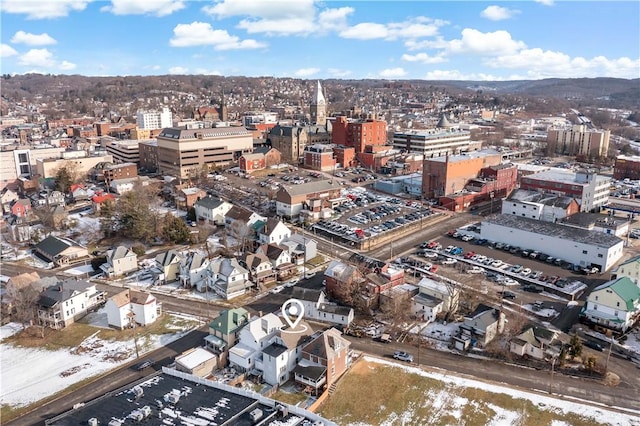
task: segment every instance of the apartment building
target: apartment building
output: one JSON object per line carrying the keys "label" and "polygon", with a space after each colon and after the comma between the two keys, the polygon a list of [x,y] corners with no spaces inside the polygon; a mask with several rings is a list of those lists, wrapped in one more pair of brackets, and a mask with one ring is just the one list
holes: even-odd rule
{"label": "apartment building", "polygon": [[117,140],[115,141],[111,141],[105,144],[105,148],[108,154],[112,155],[113,159],[115,163],[133,163],[137,164],[140,162],[139,141],[135,140]]}
{"label": "apartment building", "polygon": [[332,143],[338,145],[354,148],[356,153],[364,152],[365,146],[374,145],[386,145],[387,141],[387,125],[385,121],[371,119],[363,120],[351,120],[344,116],[339,116],[333,121],[332,130]]}
{"label": "apartment building", "polygon": [[167,128],[172,126],[172,114],[169,108],[165,107],[160,111],[137,111],[137,124],[140,129],[149,130],[158,129],[162,129]]}
{"label": "apartment building", "polygon": [[599,157],[606,156],[609,148],[610,130],[596,130],[590,129],[585,125],[575,125],[570,129],[549,129],[547,133],[547,143],[549,148],[555,152],[560,154],[591,157]]}
{"label": "apartment building", "polygon": [[200,173],[204,167],[228,164],[239,159],[242,154],[253,152],[253,140],[250,133],[243,127],[222,127],[218,128],[197,129],[165,128],[158,136],[157,140],[158,172],[178,177],[182,179],[186,179],[193,175]]}
{"label": "apartment building", "polygon": [[436,157],[456,154],[481,148],[481,143],[472,141],[470,132],[465,130],[451,129],[432,129],[430,130],[408,130],[394,133],[393,138],[393,147],[404,151],[422,154],[426,157]]}

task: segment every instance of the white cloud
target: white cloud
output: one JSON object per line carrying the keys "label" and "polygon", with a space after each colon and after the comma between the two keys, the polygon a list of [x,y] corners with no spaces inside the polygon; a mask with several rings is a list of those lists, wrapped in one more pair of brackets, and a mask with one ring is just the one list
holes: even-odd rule
{"label": "white cloud", "polygon": [[419,16],[403,22],[395,22],[384,24],[368,22],[360,23],[341,31],[339,34],[342,38],[365,40],[378,39],[392,40],[403,39],[414,39],[437,36],[439,28],[447,24],[447,21],[435,20],[423,16]]}
{"label": "white cloud", "polygon": [[15,14],[26,14],[28,19],[47,19],[63,17],[67,16],[72,11],[83,11],[92,0],[3,0],[0,3],[1,12]]}
{"label": "white cloud", "polygon": [[429,80],[458,80],[481,81],[499,81],[503,79],[499,77],[494,75],[481,73],[475,74],[477,73],[465,74],[457,70],[435,70],[427,73],[424,77],[424,79]]}
{"label": "white cloud", "polygon": [[415,55],[403,54],[401,58],[402,60],[410,62],[419,62],[425,64],[432,64],[446,62],[447,59],[440,55],[435,56],[431,56],[426,53],[419,53]]}
{"label": "white cloud", "polygon": [[184,0],[156,0],[152,1],[148,0],[111,0],[111,5],[107,6],[103,6],[100,10],[103,12],[110,12],[116,15],[139,15],[148,14],[160,17],[169,15],[175,12],[185,8]]}
{"label": "white cloud", "polygon": [[45,67],[45,68],[54,66],[55,62],[53,59],[53,54],[49,50],[45,49],[31,49],[26,53],[19,57],[19,64],[25,66]]}
{"label": "white cloud", "polygon": [[379,72],[379,76],[383,78],[395,78],[402,77],[407,75],[407,73],[403,68],[399,67],[396,68],[386,69],[385,69]]}
{"label": "white cloud", "polygon": [[510,18],[519,13],[519,10],[509,9],[501,6],[491,5],[486,8],[481,12],[481,16],[490,20],[495,21],[505,20]]}
{"label": "white cloud", "polygon": [[303,77],[308,77],[318,73],[321,70],[318,68],[309,67],[311,68],[302,68],[295,71],[294,74],[295,76],[305,78]]}
{"label": "white cloud", "polygon": [[202,75],[222,75],[222,73],[220,71],[216,70],[210,70],[202,68],[196,68],[195,70],[195,74]]}
{"label": "white cloud", "polygon": [[327,70],[330,75],[337,78],[343,78],[348,76],[352,74],[351,70],[346,70],[334,68],[330,68]]}
{"label": "white cloud", "polygon": [[213,29],[209,23],[195,21],[190,24],[177,24],[173,31],[175,36],[170,40],[170,45],[174,47],[189,47],[194,46],[209,45],[213,46],[215,50],[253,49],[265,47],[265,44],[252,39],[241,40],[236,36],[232,36],[225,30],[219,30]]}
{"label": "white cloud", "polygon": [[175,66],[168,69],[169,74],[187,74],[188,72],[188,68],[183,67],[179,66]]}
{"label": "white cloud", "polygon": [[13,56],[18,54],[18,52],[10,46],[6,44],[0,44],[0,57],[8,57]]}
{"label": "white cloud", "polygon": [[65,60],[60,63],[59,68],[62,70],[72,70],[76,68],[76,64],[70,62]]}
{"label": "white cloud", "polygon": [[19,43],[28,45],[32,46],[47,45],[52,45],[57,43],[57,41],[46,33],[39,34],[35,34],[29,33],[22,31],[17,31],[10,41],[13,43]]}
{"label": "white cloud", "polygon": [[553,6],[554,4],[554,0],[535,0],[535,2],[542,4],[546,6]]}
{"label": "white cloud", "polygon": [[339,31],[347,27],[347,17],[355,11],[352,7],[342,7],[342,8],[322,10],[318,15],[318,26],[321,31]]}
{"label": "white cloud", "polygon": [[599,56],[589,59],[578,57],[573,58],[562,52],[543,50],[538,48],[524,49],[514,54],[500,56],[487,61],[486,65],[495,68],[520,69],[527,72],[528,78],[540,78],[553,77],[564,78],[605,76],[623,78],[638,78],[638,71],[640,67],[640,59],[632,59],[625,57],[614,59],[609,59],[603,56]]}
{"label": "white cloud", "polygon": [[523,41],[517,41],[512,38],[509,32],[502,30],[484,33],[475,29],[465,28],[462,32],[462,38],[449,41],[445,46],[447,51],[454,54],[473,54],[489,56],[495,56],[508,54],[516,52],[527,47]]}

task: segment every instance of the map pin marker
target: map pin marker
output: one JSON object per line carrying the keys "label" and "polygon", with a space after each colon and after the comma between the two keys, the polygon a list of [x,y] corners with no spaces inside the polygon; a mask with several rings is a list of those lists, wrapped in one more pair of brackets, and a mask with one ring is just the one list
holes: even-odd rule
{"label": "map pin marker", "polygon": [[292,329],[296,327],[302,319],[304,315],[304,307],[301,301],[294,299],[290,299],[282,304],[281,311],[286,322]]}

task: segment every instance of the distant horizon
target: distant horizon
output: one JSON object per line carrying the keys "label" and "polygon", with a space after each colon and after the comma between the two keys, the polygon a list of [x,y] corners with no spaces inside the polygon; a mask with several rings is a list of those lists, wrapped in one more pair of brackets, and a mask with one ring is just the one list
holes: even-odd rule
{"label": "distant horizon", "polygon": [[640,1],[567,1],[561,0],[509,1],[424,1],[214,0],[189,1],[185,0],[3,0],[0,4],[2,74],[21,75],[32,73],[94,77],[121,77],[179,75],[294,78],[306,80],[475,81],[527,81],[554,78],[619,78],[631,81],[640,77]]}

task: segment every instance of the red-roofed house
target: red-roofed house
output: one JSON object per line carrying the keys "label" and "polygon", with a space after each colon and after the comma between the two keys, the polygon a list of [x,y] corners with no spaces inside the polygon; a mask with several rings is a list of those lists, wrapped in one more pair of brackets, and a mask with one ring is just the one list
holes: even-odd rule
{"label": "red-roofed house", "polygon": [[103,204],[108,201],[114,202],[116,198],[113,194],[101,194],[97,195],[94,195],[91,200],[92,200],[93,207],[95,212],[98,212]]}

